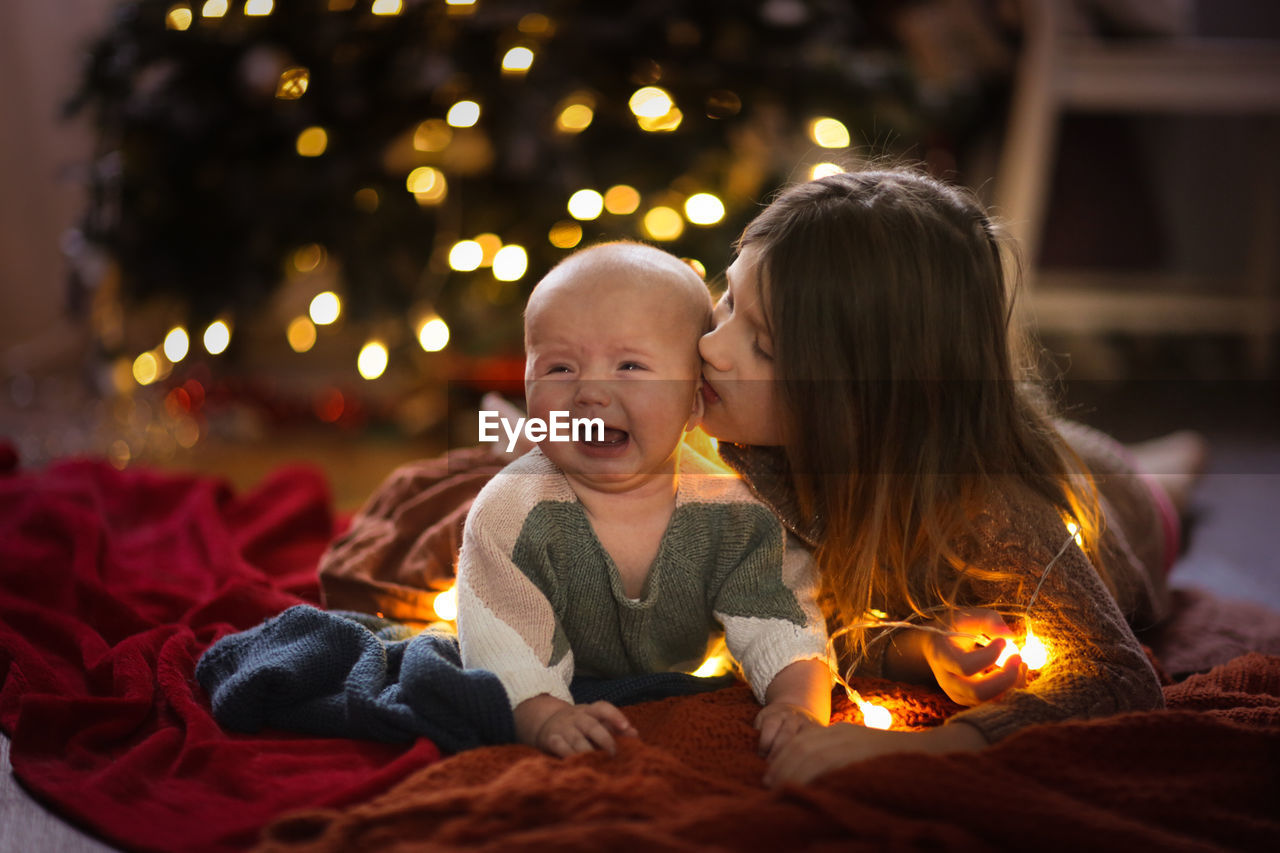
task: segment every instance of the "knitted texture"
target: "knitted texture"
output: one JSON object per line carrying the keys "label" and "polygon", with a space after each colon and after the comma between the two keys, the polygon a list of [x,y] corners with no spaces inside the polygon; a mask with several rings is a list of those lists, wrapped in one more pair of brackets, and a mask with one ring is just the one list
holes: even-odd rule
{"label": "knitted texture", "polygon": [[[621,739],[617,756],[596,752],[562,761],[522,746],[479,749],[423,769],[380,797],[348,809],[314,809],[284,817],[266,829],[259,851],[302,853],[355,850],[700,850],[981,851],[1037,849],[1108,851],[1271,851],[1280,835],[1280,773],[1280,658],[1251,655],[1165,690],[1170,710],[1132,713],[1104,720],[1031,727],[981,752],[954,755],[892,754],[849,765],[806,784],[767,791],[760,783],[766,764],[756,753],[755,704],[743,688],[637,706],[626,711],[641,737]],[[910,698],[913,723],[937,722],[952,707],[924,688],[857,680],[853,686],[907,723],[904,701]],[[835,708],[836,719],[851,717],[843,700]]]}
{"label": "knitted texture", "polygon": [[[973,563],[1016,575],[1015,582],[971,582],[972,601],[1001,610],[1020,635],[1028,623],[1047,648],[1050,659],[1027,686],[957,715],[994,742],[1030,724],[1077,718],[1093,718],[1130,710],[1158,708],[1162,703],[1159,681],[1129,624],[1148,627],[1167,611],[1167,591],[1163,582],[1163,535],[1150,492],[1136,473],[1125,467],[1124,455],[1116,451],[1115,441],[1094,430],[1062,422],[1063,434],[1095,475],[1106,519],[1102,542],[1117,592],[1113,597],[1082,550],[1072,542],[1047,575],[1029,615],[1024,609],[1050,562],[1067,541],[1068,533],[1058,511],[1014,483],[975,519],[976,546],[967,555]],[[804,523],[798,512],[784,461],[777,449],[720,444],[721,455],[777,513],[789,529],[815,543],[822,532]],[[874,638],[869,655],[856,666],[859,675],[882,676],[883,651],[893,631],[883,631]],[[891,614],[891,618],[904,619],[910,614]]]}
{"label": "knitted texture", "polygon": [[[489,671],[463,669],[455,636],[434,630],[417,634],[400,623],[355,612],[328,612],[300,604],[250,630],[226,636],[207,650],[196,667],[196,678],[210,696],[214,716],[225,729],[252,733],[270,727],[323,736],[401,742],[427,736],[444,752],[452,753],[482,745],[515,742],[514,720],[501,684]],[[583,703],[605,700],[621,706],[722,688],[735,682],[733,677],[701,678],[680,673],[660,673],[617,679],[576,678],[570,688],[573,700]]]}
{"label": "knitted texture", "polygon": [[617,568],[597,538],[566,477],[538,450],[532,451],[487,484],[476,499],[467,520],[458,568],[459,634],[465,666],[493,670],[506,686],[512,707],[542,692],[569,701],[568,685],[575,672],[608,677],[667,671],[691,671],[703,661],[710,637],[723,625],[728,646],[760,700],[777,672],[796,660],[824,657],[826,634],[816,602],[812,561],[799,543],[790,543],[781,524],[768,509],[752,499],[744,486],[686,448],[681,457],[675,508],[638,601],[626,597]]}

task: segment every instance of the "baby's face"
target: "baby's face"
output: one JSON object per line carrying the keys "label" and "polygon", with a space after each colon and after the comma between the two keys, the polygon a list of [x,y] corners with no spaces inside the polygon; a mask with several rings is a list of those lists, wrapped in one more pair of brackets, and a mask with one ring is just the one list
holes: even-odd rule
{"label": "baby's face", "polygon": [[642,478],[674,471],[675,452],[686,428],[702,409],[698,389],[701,364],[697,348],[705,316],[691,316],[688,299],[671,299],[671,291],[638,274],[623,273],[557,290],[529,312],[526,321],[526,392],[530,416],[548,419],[551,411],[569,411],[572,418],[601,418],[605,425],[604,441],[541,442],[542,451],[567,474],[591,481],[596,488],[622,492]]}

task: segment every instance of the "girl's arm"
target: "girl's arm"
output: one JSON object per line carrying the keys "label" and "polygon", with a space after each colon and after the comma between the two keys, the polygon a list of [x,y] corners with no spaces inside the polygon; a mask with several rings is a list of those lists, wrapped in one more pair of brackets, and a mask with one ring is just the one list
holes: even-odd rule
{"label": "girl's arm", "polygon": [[825,773],[850,764],[886,754],[921,752],[936,754],[977,750],[987,745],[987,741],[977,729],[962,722],[952,722],[933,729],[921,731],[882,731],[848,723],[837,723],[825,728],[814,727],[800,732],[773,755],[763,782],[771,788],[786,783],[804,784]]}
{"label": "girl's arm", "polygon": [[[898,631],[889,638],[884,654],[884,675],[891,680],[909,683],[936,685],[951,699],[961,705],[972,706],[993,698],[1019,683],[1022,676],[1021,659],[1015,654],[1000,667],[992,668],[1003,651],[1005,639],[1012,641],[1014,635],[1000,614],[989,609],[970,608],[954,610],[943,619],[930,624],[944,631],[957,632],[954,636],[923,629]],[[990,642],[978,645],[973,636],[986,636]]]}

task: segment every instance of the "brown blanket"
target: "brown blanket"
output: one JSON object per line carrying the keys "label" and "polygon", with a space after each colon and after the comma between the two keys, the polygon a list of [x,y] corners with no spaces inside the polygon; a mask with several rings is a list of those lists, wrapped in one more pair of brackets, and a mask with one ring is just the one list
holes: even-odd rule
{"label": "brown blanket", "polygon": [[[1165,688],[1169,710],[1128,714],[1104,720],[1031,727],[978,754],[885,756],[841,769],[807,786],[768,791],[759,784],[765,765],[754,753],[756,734],[750,724],[757,707],[744,687],[628,708],[642,736],[624,743],[616,757],[593,754],[560,761],[519,745],[472,750],[424,768],[382,796],[349,809],[295,813],[268,826],[260,851],[598,849],[723,850],[824,848],[845,850],[954,849],[1275,850],[1280,830],[1280,658],[1252,654]],[[904,725],[935,723],[951,710],[946,700],[922,690],[879,682],[858,685],[867,697],[888,705]],[[858,717],[843,703],[837,716]]]}

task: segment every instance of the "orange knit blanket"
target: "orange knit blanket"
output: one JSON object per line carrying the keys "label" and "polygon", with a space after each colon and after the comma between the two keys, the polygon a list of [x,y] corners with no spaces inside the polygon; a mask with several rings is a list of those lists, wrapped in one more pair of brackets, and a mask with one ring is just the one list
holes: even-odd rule
{"label": "orange knit blanket", "polygon": [[[811,785],[768,792],[759,782],[766,765],[755,754],[756,734],[750,723],[758,709],[745,686],[627,708],[642,737],[624,742],[616,758],[597,753],[560,761],[523,746],[481,748],[427,766],[381,796],[350,808],[294,813],[267,826],[259,851],[432,850],[613,850],[918,849],[980,850],[1079,849],[1102,850],[1274,850],[1280,832],[1280,657],[1250,654],[1164,689],[1169,710],[1128,714],[1108,719],[1031,727],[978,754],[882,756],[826,775]],[[936,724],[955,708],[935,693],[885,682],[855,683],[865,697],[889,706],[899,727]],[[840,703],[836,718],[859,720],[858,712]]]}

